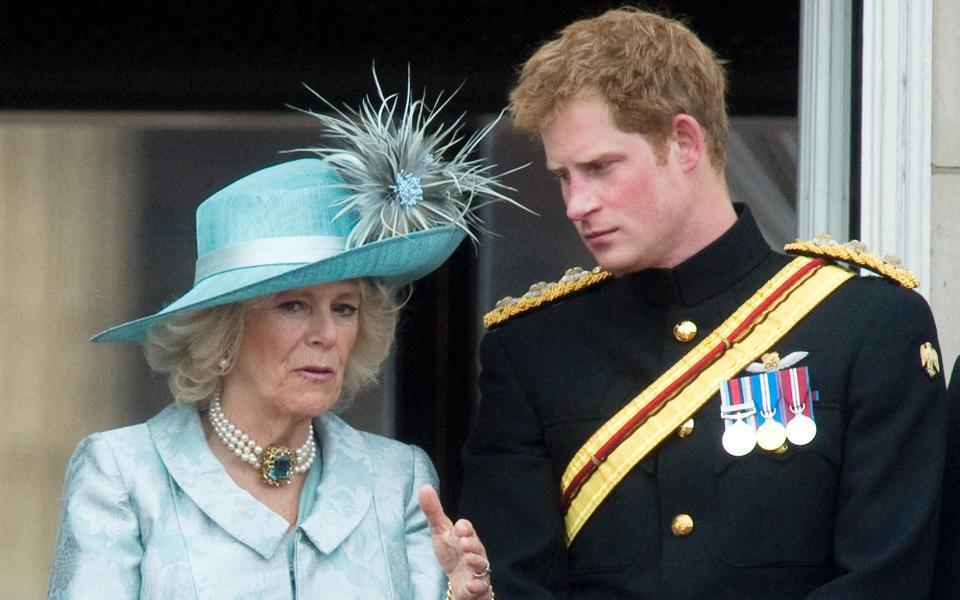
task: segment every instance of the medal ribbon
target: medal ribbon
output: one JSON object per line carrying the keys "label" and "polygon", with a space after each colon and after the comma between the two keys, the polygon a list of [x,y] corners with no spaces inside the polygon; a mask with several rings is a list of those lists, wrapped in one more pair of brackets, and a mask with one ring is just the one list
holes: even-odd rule
{"label": "medal ribbon", "polygon": [[779,402],[780,398],[777,394],[776,379],[772,380],[773,386],[771,390],[771,379],[776,377],[775,373],[766,372],[761,374],[756,375],[753,382],[759,395],[761,414],[764,418],[764,423],[768,420],[779,420],[778,416],[781,412]]}
{"label": "medal ribbon", "polygon": [[564,514],[568,546],[599,505],[632,468],[712,397],[723,383],[745,368],[748,363],[769,349],[820,302],[854,274],[819,258],[797,257],[769,280],[715,330],[597,430],[572,458],[561,479],[561,508]]}
{"label": "medal ribbon", "polygon": [[781,385],[788,400],[788,410],[791,415],[798,415],[802,414],[808,417],[812,418],[812,400],[809,381],[809,371],[805,368],[796,368],[780,371]]}
{"label": "medal ribbon", "polygon": [[727,409],[721,412],[724,419],[741,420],[754,424],[756,411],[752,402],[749,398],[745,398],[742,389],[742,382],[738,379],[732,379],[724,382],[720,387],[721,405]]}

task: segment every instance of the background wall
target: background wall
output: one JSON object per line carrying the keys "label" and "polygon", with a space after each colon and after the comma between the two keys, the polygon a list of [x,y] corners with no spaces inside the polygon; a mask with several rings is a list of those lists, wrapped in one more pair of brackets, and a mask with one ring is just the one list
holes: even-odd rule
{"label": "background wall", "polygon": [[[40,598],[58,515],[50,500],[58,497],[66,459],[76,442],[76,432],[81,428],[91,431],[128,421],[135,413],[135,404],[102,399],[119,397],[131,387],[138,369],[136,356],[122,352],[91,353],[88,346],[89,323],[106,317],[139,297],[128,274],[137,269],[139,257],[128,221],[136,218],[137,204],[129,202],[129,181],[123,165],[109,159],[126,150],[126,144],[115,128],[84,125],[64,127],[27,123],[16,127],[0,127],[0,374],[4,413],[0,423],[0,534],[4,557],[0,573],[7,598]],[[85,207],[82,211],[71,210],[73,202]]]}
{"label": "background wall", "polygon": [[960,3],[953,0],[933,0],[933,87],[932,170],[931,191],[932,197],[931,218],[932,254],[931,266],[932,274],[930,300],[937,321],[943,354],[943,368],[949,371],[960,353],[960,321],[957,308],[960,303],[960,134],[960,105],[957,101],[960,96],[960,40],[956,34],[960,27]]}

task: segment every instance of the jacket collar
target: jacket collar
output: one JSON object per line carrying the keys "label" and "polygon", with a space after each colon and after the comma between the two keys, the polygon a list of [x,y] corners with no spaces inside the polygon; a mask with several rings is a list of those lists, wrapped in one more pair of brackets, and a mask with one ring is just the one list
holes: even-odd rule
{"label": "jacket collar", "polygon": [[[198,413],[194,407],[172,404],[147,422],[150,435],[167,470],[178,486],[209,518],[230,535],[268,560],[276,553],[286,534],[289,523],[235,484],[207,445]],[[328,553],[335,549],[361,521],[373,499],[373,468],[362,436],[335,416],[325,415],[315,420],[314,425],[321,439],[323,469],[313,510],[300,526],[311,541],[321,552]]]}
{"label": "jacket collar", "polygon": [[628,294],[637,296],[647,303],[653,305],[671,305],[694,306],[726,290],[749,274],[772,253],[747,205],[736,204],[737,219],[733,225],[717,239],[700,251],[672,269],[649,269],[617,278]]}
{"label": "jacket collar", "polygon": [[322,453],[322,472],[320,482],[316,490],[316,499],[312,512],[301,522],[301,528],[314,545],[323,553],[330,553],[358,526],[372,504],[375,473],[367,447],[362,435],[339,418],[329,413],[315,420],[315,427],[320,434]]}

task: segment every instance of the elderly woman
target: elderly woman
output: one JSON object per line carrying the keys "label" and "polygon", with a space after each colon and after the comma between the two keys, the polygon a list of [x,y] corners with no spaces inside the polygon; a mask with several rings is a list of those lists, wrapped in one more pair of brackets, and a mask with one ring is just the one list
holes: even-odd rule
{"label": "elderly woman", "polygon": [[[205,200],[197,210],[198,259],[194,287],[160,312],[101,332],[93,341],[142,341],[151,368],[167,375],[175,402],[144,424],[92,435],[80,442],[67,470],[61,522],[49,591],[55,598],[394,598],[399,599],[490,598],[489,567],[482,545],[468,522],[450,523],[437,500],[435,471],[422,449],[355,430],[330,412],[338,400],[373,382],[391,343],[398,314],[397,288],[436,269],[463,240],[470,209],[478,199],[501,199],[497,181],[464,157],[480,136],[448,162],[437,153],[450,130],[431,136],[421,131],[430,113],[408,99],[400,124],[391,122],[393,110],[336,117],[319,116],[333,135],[341,137],[347,149],[316,149],[324,158],[306,158],[269,167],[237,181]],[[410,148],[410,128],[420,135],[417,147]],[[355,136],[361,131],[381,135],[380,141]],[[377,180],[376,174],[391,171],[393,180]],[[380,97],[388,108],[397,100]]]}

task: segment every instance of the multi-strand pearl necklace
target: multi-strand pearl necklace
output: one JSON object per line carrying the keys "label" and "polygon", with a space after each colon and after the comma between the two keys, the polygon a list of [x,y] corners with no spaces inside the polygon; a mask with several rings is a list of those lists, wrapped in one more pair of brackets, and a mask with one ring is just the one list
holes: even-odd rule
{"label": "multi-strand pearl necklace", "polygon": [[265,484],[278,487],[281,483],[290,483],[294,474],[301,474],[309,470],[316,456],[316,447],[313,427],[311,422],[307,439],[303,445],[292,453],[286,446],[272,445],[263,448],[252,438],[227,419],[222,410],[219,392],[217,392],[209,408],[209,418],[214,431],[222,442],[239,458],[259,471]]}

